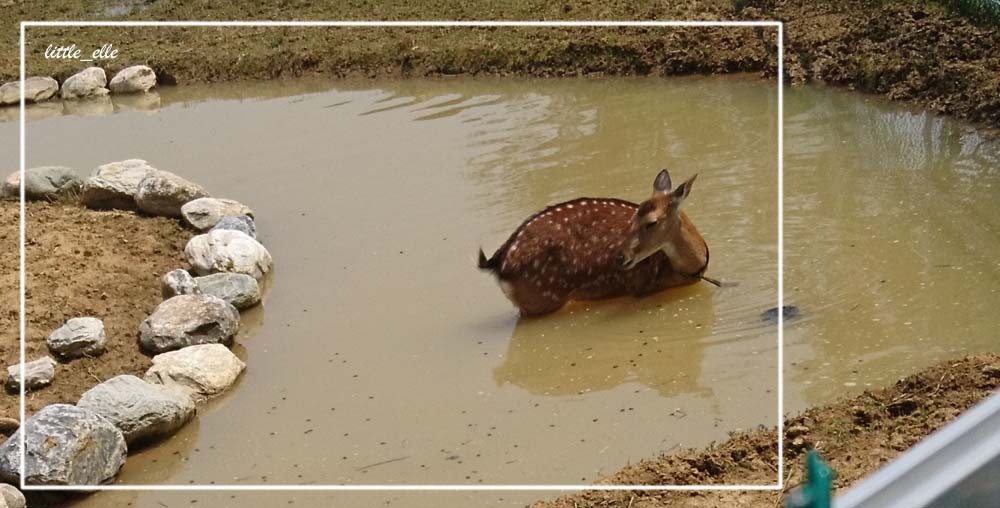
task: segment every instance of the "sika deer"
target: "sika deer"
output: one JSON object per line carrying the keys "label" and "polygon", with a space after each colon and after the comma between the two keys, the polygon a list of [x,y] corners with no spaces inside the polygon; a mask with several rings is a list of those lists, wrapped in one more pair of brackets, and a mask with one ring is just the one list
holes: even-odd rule
{"label": "sika deer", "polygon": [[691,284],[703,279],[718,285],[718,282],[703,276],[709,262],[709,251],[706,243],[679,205],[689,196],[696,174],[672,191],[668,170],[662,170],[655,179],[653,196],[639,204],[617,199],[579,198],[551,206],[529,217],[488,260],[480,248],[478,267],[495,274],[505,294],[524,315],[539,315],[559,310],[569,300],[590,300],[628,295],[641,296],[677,286]]}

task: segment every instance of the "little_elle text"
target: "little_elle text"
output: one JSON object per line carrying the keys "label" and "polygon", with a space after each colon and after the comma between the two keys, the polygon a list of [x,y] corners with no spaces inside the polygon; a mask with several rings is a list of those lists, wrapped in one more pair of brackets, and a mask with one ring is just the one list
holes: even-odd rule
{"label": "little_elle text", "polygon": [[45,59],[66,59],[86,61],[103,60],[109,60],[117,58],[119,51],[114,45],[109,43],[104,45],[90,53],[91,58],[87,59],[81,59],[83,50],[78,48],[76,44],[66,45],[59,45],[49,44],[44,53]]}

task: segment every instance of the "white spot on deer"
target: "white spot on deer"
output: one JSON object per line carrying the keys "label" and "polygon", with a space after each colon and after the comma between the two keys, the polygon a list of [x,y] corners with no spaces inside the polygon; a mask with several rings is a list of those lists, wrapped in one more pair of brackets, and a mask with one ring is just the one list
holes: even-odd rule
{"label": "white spot on deer", "polygon": [[562,208],[560,207],[556,207],[555,209],[555,213],[556,211],[557,213],[562,211]]}
{"label": "white spot on deer", "polygon": [[573,209],[573,205],[572,204],[568,204],[566,205],[567,209]]}
{"label": "white spot on deer", "polygon": [[532,263],[533,268],[537,270],[539,268],[540,264],[540,260],[536,259],[535,258]]}

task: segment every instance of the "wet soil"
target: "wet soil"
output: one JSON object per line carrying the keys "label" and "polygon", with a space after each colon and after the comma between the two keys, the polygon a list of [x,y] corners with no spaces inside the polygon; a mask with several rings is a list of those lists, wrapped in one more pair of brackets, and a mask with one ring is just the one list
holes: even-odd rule
{"label": "wet soil", "polygon": [[[933,2],[724,1],[661,3],[656,1],[573,3],[521,0],[514,2],[483,2],[472,5],[436,0],[424,0],[393,5],[274,1],[234,5],[208,1],[98,2],[71,0],[48,2],[10,2],[0,14],[0,79],[13,79],[18,73],[17,21],[24,19],[205,20],[411,20],[418,19],[505,20],[779,20],[786,23],[785,61],[791,83],[826,82],[899,100],[1000,128],[1000,55],[992,49],[1000,46],[1000,29],[977,25]],[[308,75],[385,77],[469,74],[547,76],[606,75],[666,75],[750,72],[773,75],[776,68],[775,30],[751,27],[733,28],[123,28],[31,28],[28,33],[28,74],[51,74],[61,79],[80,69],[81,62],[44,59],[41,54],[50,43],[76,44],[87,52],[112,42],[121,50],[120,57],[105,65],[110,72],[141,61],[153,66],[164,84],[259,79]]]}
{"label": "wet soil", "polygon": [[[793,487],[801,483],[805,451],[810,448],[818,450],[836,472],[835,489],[841,491],[892,459],[997,389],[1000,384],[1000,355],[986,354],[945,362],[903,379],[888,388],[865,392],[858,396],[808,410],[785,421],[785,458],[787,477],[785,484]],[[605,484],[689,484],[693,485],[728,484],[775,484],[777,474],[775,429],[760,430],[736,434],[728,441],[702,450],[686,450],[635,464],[597,482]],[[776,492],[715,492],[589,491],[533,504],[535,508],[629,506],[639,508],[664,507],[713,507],[720,506],[772,508],[780,504]]]}
{"label": "wet soil", "polygon": [[[26,395],[26,410],[29,414],[51,403],[75,403],[81,393],[100,382],[120,374],[140,375],[150,366],[150,359],[139,351],[136,342],[137,326],[161,300],[159,278],[166,271],[187,266],[181,254],[190,234],[176,220],[146,217],[120,211],[97,212],[72,204],[31,202],[26,207],[26,261],[28,268],[26,289],[26,359],[30,361],[48,353],[45,337],[71,317],[94,316],[103,320],[107,336],[107,352],[96,358],[82,358],[58,363],[53,384]],[[0,260],[0,301],[4,302],[0,318],[0,366],[15,364],[19,359],[18,336],[18,205],[16,201],[0,200],[0,242],[6,254]],[[0,416],[17,418],[19,414],[18,394],[3,393],[0,397]]]}

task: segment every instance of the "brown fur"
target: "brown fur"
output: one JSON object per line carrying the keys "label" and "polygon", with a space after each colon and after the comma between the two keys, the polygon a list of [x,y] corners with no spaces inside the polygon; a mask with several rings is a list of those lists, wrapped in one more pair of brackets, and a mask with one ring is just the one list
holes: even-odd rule
{"label": "brown fur", "polygon": [[[489,260],[480,250],[479,266],[496,274],[509,299],[527,316],[555,312],[571,299],[588,300],[630,295],[640,296],[676,286],[697,282],[698,278],[674,270],[666,254],[659,250],[629,269],[623,269],[617,259],[635,227],[634,222],[639,205],[625,200],[597,198],[580,198],[551,206],[526,219]],[[686,215],[677,213],[685,241],[701,241],[707,265],[707,247]],[[646,201],[642,207],[655,206]]]}

